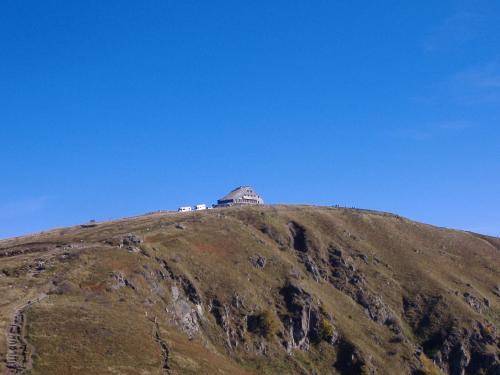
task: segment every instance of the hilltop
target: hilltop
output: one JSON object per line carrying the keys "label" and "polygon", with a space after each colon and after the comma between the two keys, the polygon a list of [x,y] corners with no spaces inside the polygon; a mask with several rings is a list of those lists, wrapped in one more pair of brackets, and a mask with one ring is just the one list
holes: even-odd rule
{"label": "hilltop", "polygon": [[435,227],[386,213],[342,208],[303,206],[248,206],[183,213],[157,213],[122,220],[58,229],[40,234],[0,241],[0,328],[6,337],[0,341],[0,371],[9,374],[202,374],[499,374],[500,272],[500,238]]}

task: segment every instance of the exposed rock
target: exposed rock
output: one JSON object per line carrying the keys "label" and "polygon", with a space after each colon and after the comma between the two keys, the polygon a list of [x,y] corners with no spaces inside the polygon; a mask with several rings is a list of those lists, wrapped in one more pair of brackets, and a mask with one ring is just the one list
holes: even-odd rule
{"label": "exposed rock", "polygon": [[281,234],[278,230],[272,226],[265,224],[258,228],[261,232],[271,238],[278,246],[281,250],[283,250],[287,249],[288,241],[288,239]]}
{"label": "exposed rock", "polygon": [[[50,302],[25,315],[26,340],[36,344],[35,368],[47,368],[46,373],[71,373],[72,366],[87,366],[80,358],[102,361],[89,372],[103,373],[108,369],[168,373],[216,373],[216,367],[228,373],[246,372],[304,374],[368,374],[378,365],[378,374],[429,374],[438,369],[445,375],[499,374],[498,309],[500,286],[495,286],[497,263],[496,250],[475,235],[424,226],[412,222],[398,223],[375,214],[332,211],[322,208],[282,208],[278,206],[227,210],[223,221],[215,211],[200,214],[205,223],[191,227],[192,221],[183,222],[189,230],[177,230],[175,214],[142,217],[103,226],[98,231],[76,228],[58,230],[45,236],[2,241],[0,252],[22,250],[15,258],[1,258],[0,277],[5,312],[13,312],[22,301],[22,295],[33,296],[50,288]],[[452,262],[461,268],[450,277],[438,277],[449,271],[450,264],[438,255],[442,244],[446,244]],[[56,349],[74,343],[81,349],[81,357],[65,362],[64,354]],[[92,336],[102,349],[102,356],[85,343]],[[343,234],[344,229],[355,233],[359,241]],[[10,355],[10,364],[23,357]],[[140,244],[147,227],[152,231]],[[131,239],[124,234],[137,230]],[[63,313],[71,320],[59,321]],[[418,260],[412,251],[418,246]],[[43,249],[44,253],[34,253],[33,249]],[[258,231],[263,227],[269,238]],[[6,362],[6,349],[0,359]],[[123,335],[123,329],[134,334]],[[228,240],[232,232],[238,235]],[[8,323],[12,315],[3,320]]]}
{"label": "exposed rock", "polygon": [[134,285],[128,280],[122,272],[114,272],[110,275],[115,281],[115,283],[110,287],[113,289],[119,289],[123,287],[128,287],[134,290],[136,289]]}
{"label": "exposed rock", "polygon": [[474,329],[463,327],[449,315],[449,307],[442,296],[431,296],[417,295],[412,298],[403,299],[404,315],[416,334],[422,338],[422,350],[431,359],[446,373],[452,375],[475,374],[495,374],[500,373],[500,362],[497,353],[492,353],[488,346],[498,347],[500,344],[494,326],[478,323]]}
{"label": "exposed rock", "polygon": [[488,300],[483,300],[483,301],[478,298],[470,293],[466,292],[463,295],[466,303],[473,308],[476,312],[481,313],[485,310],[485,304],[486,306],[490,305]]}
{"label": "exposed rock", "polygon": [[493,288],[493,293],[498,297],[500,297],[500,285],[496,285],[494,289]]}
{"label": "exposed rock", "polygon": [[225,333],[227,346],[229,349],[233,349],[237,347],[239,343],[243,341],[243,335],[242,330],[240,326],[235,320],[237,320],[235,312],[231,313],[231,309],[229,305],[222,304],[216,297],[211,302],[210,311],[214,317],[218,325],[222,328]]}
{"label": "exposed rock", "polygon": [[342,375],[372,374],[373,372],[367,364],[358,349],[350,342],[345,340],[341,340],[338,346],[337,358],[334,367],[339,370]]}
{"label": "exposed rock", "polygon": [[37,259],[36,262],[35,271],[36,271],[40,272],[45,270],[46,268],[46,262],[42,259]]}
{"label": "exposed rock", "polygon": [[293,222],[288,223],[288,227],[290,231],[291,235],[291,247],[296,250],[300,252],[307,252],[308,250],[306,239],[305,230],[302,226],[297,223],[292,221]]}
{"label": "exposed rock", "polygon": [[178,279],[180,283],[183,288],[186,295],[191,302],[196,305],[201,305],[201,298],[197,290],[193,284],[187,277],[181,276],[177,276],[177,281]]}
{"label": "exposed rock", "polygon": [[236,309],[240,309],[244,307],[244,300],[240,295],[236,294],[235,294],[232,299],[232,306],[236,308]]}
{"label": "exposed rock", "polygon": [[201,305],[194,305],[175,285],[171,287],[172,297],[172,303],[166,308],[166,312],[169,313],[172,318],[174,323],[178,325],[188,336],[191,340],[200,329],[199,322],[199,318],[201,314]]}
{"label": "exposed rock", "polygon": [[[168,279],[176,281],[180,284],[183,289],[183,291],[190,301],[192,303],[196,305],[202,305],[202,299],[198,291],[191,280],[187,276],[176,274],[164,259],[159,258],[155,256],[155,260],[160,264],[163,269],[159,271],[160,279]],[[174,288],[177,289],[177,286]]]}
{"label": "exposed rock", "polygon": [[319,282],[322,278],[322,276],[319,268],[312,258],[308,255],[305,259],[304,264],[306,268],[307,271],[311,274],[315,281]]}
{"label": "exposed rock", "polygon": [[[279,291],[283,297],[287,313],[281,316],[281,319],[285,328],[285,346],[288,352],[294,349],[308,350],[311,342],[318,342],[324,339],[333,343],[336,339],[337,335],[334,331],[327,335],[323,335],[323,320],[328,318],[323,316],[318,305],[313,300],[310,294],[306,292],[301,288],[292,284],[288,284]],[[333,330],[333,325],[330,326]]]}
{"label": "exposed rock", "polygon": [[202,304],[202,299],[197,289],[187,276],[177,274],[172,270],[164,259],[155,257],[156,262],[161,265],[162,269],[157,272],[161,280],[168,280],[172,282],[171,289],[172,302],[164,309],[170,316],[174,324],[178,325],[188,336],[191,340],[200,329],[200,321],[203,317],[204,312]]}
{"label": "exposed rock", "polygon": [[250,258],[250,261],[253,266],[259,269],[263,269],[266,266],[267,260],[265,257],[259,254],[256,255]]}
{"label": "exposed rock", "polygon": [[140,248],[138,246],[144,241],[141,239],[136,235],[132,233],[129,233],[121,239],[120,247],[123,247],[132,252],[140,252]]}
{"label": "exposed rock", "polygon": [[357,254],[358,257],[366,264],[368,264],[369,259],[367,255],[363,254]]}
{"label": "exposed rock", "polygon": [[335,247],[330,247],[329,251],[330,255],[331,274],[330,281],[335,287],[349,296],[355,301],[365,308],[368,316],[374,321],[386,325],[394,332],[398,334],[402,331],[395,318],[394,314],[384,302],[381,297],[369,291],[362,274],[356,268],[352,256],[345,255],[343,251]]}
{"label": "exposed rock", "polygon": [[175,285],[171,287],[171,291],[172,297],[173,300],[176,301],[179,299],[180,293],[179,288]]}
{"label": "exposed rock", "polygon": [[380,323],[385,324],[392,318],[392,314],[379,296],[373,295],[360,288],[357,290],[356,297],[356,301],[366,309],[370,318],[375,321]]}

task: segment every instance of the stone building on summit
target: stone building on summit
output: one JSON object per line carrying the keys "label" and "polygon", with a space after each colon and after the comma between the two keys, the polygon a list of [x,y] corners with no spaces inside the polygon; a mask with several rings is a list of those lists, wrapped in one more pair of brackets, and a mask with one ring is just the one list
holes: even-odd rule
{"label": "stone building on summit", "polygon": [[232,191],[222,198],[218,200],[216,205],[213,207],[225,207],[243,205],[260,205],[265,203],[261,196],[257,194],[253,188],[249,186],[240,186]]}

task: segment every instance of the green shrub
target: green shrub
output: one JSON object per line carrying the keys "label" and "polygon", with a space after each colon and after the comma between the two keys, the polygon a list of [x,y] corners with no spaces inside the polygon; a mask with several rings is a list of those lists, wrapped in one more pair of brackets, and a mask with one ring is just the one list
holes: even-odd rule
{"label": "green shrub", "polygon": [[262,334],[264,337],[269,338],[276,334],[279,330],[280,326],[279,320],[277,319],[276,315],[269,310],[265,310],[260,314],[259,319],[259,327]]}
{"label": "green shrub", "polygon": [[328,319],[324,318],[323,318],[320,323],[321,339],[325,340],[326,341],[331,341],[333,337],[335,332],[334,328],[332,324]]}

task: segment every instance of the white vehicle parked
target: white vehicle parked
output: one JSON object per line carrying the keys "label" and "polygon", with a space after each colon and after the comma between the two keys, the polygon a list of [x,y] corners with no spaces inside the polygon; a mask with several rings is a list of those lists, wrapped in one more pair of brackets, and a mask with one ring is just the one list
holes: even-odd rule
{"label": "white vehicle parked", "polygon": [[178,212],[188,212],[192,211],[192,207],[188,206],[182,206],[184,207],[179,207],[178,210]]}
{"label": "white vehicle parked", "polygon": [[206,210],[207,208],[206,204],[198,204],[195,206],[195,210]]}

